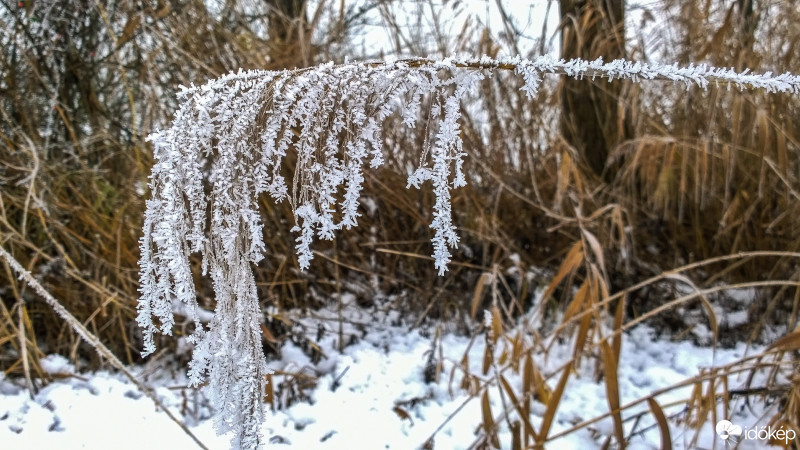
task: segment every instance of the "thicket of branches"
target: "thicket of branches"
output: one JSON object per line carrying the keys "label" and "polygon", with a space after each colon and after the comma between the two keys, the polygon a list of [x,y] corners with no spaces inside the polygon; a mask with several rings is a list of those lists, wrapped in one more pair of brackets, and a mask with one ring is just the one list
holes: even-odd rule
{"label": "thicket of branches", "polygon": [[[613,316],[616,333],[645,319],[664,333],[702,340],[707,326],[718,343],[772,339],[765,329],[793,331],[800,306],[797,266],[800,139],[795,125],[800,122],[798,97],[709,86],[708,90],[660,82],[634,84],[627,81],[545,79],[531,99],[521,89],[524,79],[500,72],[479,82],[459,118],[467,186],[451,192],[452,222],[461,238],[443,278],[434,269],[430,227],[439,198],[429,190],[405,190],[410,168],[419,167],[419,149],[428,148],[431,132],[423,123],[412,131],[390,117],[382,127],[382,168],[363,172],[359,227],[313,247],[314,258],[305,272],[295,256],[294,205],[260,196],[253,208],[262,218],[269,255],[252,268],[260,310],[273,305],[263,324],[272,339],[264,342],[267,351],[277,351],[293,314],[353,293],[359,306],[372,307],[387,298],[415,324],[437,321],[465,333],[477,329],[476,311],[492,310],[498,350],[516,345],[522,362],[536,348],[519,340],[530,329],[556,338],[567,332],[576,340],[575,360],[596,354],[612,365],[618,346],[604,324]],[[134,320],[139,292],[137,260],[153,149],[144,136],[168,125],[178,107],[178,85],[198,85],[234,70],[292,68],[357,56],[344,43],[369,13],[391,14],[393,3],[377,2],[342,9],[324,2],[318,11],[292,8],[304,2],[227,2],[224,14],[193,1],[59,2],[2,2],[0,6],[0,185],[0,244],[40,279],[44,286],[125,362],[138,362],[142,336]],[[599,2],[565,2],[563,45],[569,53],[572,38],[588,43],[573,56],[710,64],[734,69],[800,73],[796,52],[800,37],[798,9],[789,2],[666,1],[640,13],[640,28],[619,31]],[[97,364],[97,356],[5,265],[0,277],[0,365],[7,373],[45,378],[37,359],[50,351]],[[515,29],[483,30],[478,22],[467,22],[464,33],[475,39],[433,34],[441,58],[459,52],[493,57],[514,52]],[[215,309],[213,287],[201,277],[200,258],[188,262],[200,308]],[[775,393],[784,400],[778,419],[798,424],[794,386]],[[726,295],[720,284],[758,288],[752,304],[740,305]],[[600,157],[576,137],[589,121],[604,144]],[[713,312],[746,308],[751,320],[731,326]],[[397,50],[414,53],[413,30],[398,28]],[[277,170],[288,180],[303,163],[290,152]],[[525,441],[546,441],[547,431],[523,424]],[[198,328],[179,314],[174,332],[189,335]],[[540,374],[526,363],[514,366],[534,381],[560,374]],[[517,331],[519,317],[533,308],[535,319]],[[541,398],[533,381],[518,397]],[[490,443],[497,423],[486,421],[483,435]],[[684,299],[686,282],[700,295]],[[546,289],[543,301],[533,305],[536,290]],[[780,355],[770,357],[778,369],[786,362]]]}

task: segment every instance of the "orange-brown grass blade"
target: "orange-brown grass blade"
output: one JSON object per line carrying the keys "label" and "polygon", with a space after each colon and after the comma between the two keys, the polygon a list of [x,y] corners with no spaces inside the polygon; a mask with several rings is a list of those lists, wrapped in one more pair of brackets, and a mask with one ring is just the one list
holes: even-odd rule
{"label": "orange-brown grass blade", "polygon": [[695,384],[690,402],[690,406],[694,406],[694,413],[693,417],[687,412],[687,423],[697,431],[690,442],[690,446],[694,447],[699,436],[699,430],[707,420],[710,412],[715,409],[714,380],[714,374],[704,370],[703,373],[708,374],[705,378],[709,381],[709,387],[705,394],[703,392],[702,379]]}
{"label": "orange-brown grass blade", "polygon": [[716,399],[716,379],[717,381],[716,373],[712,372],[712,376],[708,379],[708,387],[705,395],[703,399],[704,403],[704,413],[696,429],[696,436],[698,435],[701,427],[700,423],[705,422],[709,416],[710,413],[711,417],[711,423],[716,424],[718,420],[717,416]]}
{"label": "orange-brown grass blade", "polygon": [[800,326],[792,332],[778,339],[774,342],[767,348],[770,350],[791,351],[795,350],[800,349]]}
{"label": "orange-brown grass blade", "polygon": [[[563,321],[565,323],[582,311],[593,310],[593,297],[597,294],[596,283],[593,281],[594,277],[590,275],[581,285],[573,300],[567,308]],[[592,319],[592,315],[584,315],[579,324],[576,337],[573,358],[577,361],[583,353],[583,350],[586,346],[591,326]]]}
{"label": "orange-brown grass blade", "polygon": [[496,343],[501,335],[503,334],[502,320],[501,315],[499,308],[495,305],[492,309],[491,329],[492,335],[492,343]]}
{"label": "orange-brown grass blade", "polygon": [[483,376],[487,374],[491,365],[493,361],[493,355],[492,346],[488,341],[486,346],[485,346],[482,364],[482,370]]}
{"label": "orange-brown grass blade", "polygon": [[[507,380],[502,374],[499,378],[502,386],[509,397],[510,402],[513,404],[524,425],[525,431],[525,435],[534,437],[535,440],[538,440],[538,436],[529,420],[529,412],[524,410],[522,404],[517,397]],[[527,438],[526,440],[526,446],[527,444]]]}
{"label": "orange-brown grass blade", "polygon": [[579,288],[573,299],[567,307],[564,314],[563,322],[565,323],[569,321],[572,317],[576,315],[580,312],[584,310],[583,306],[584,304],[588,289],[588,281],[584,281]]}
{"label": "orange-brown grass blade", "polygon": [[671,436],[669,426],[665,415],[662,409],[655,399],[648,397],[647,401],[650,409],[655,419],[659,429],[661,438],[661,450],[672,450],[672,445]]}
{"label": "orange-brown grass blade", "polygon": [[271,410],[275,411],[275,403],[274,405],[275,396],[274,392],[273,375],[269,373],[266,377],[265,396],[264,401],[270,405]]}
{"label": "orange-brown grass blade", "polygon": [[604,368],[604,377],[607,397],[614,424],[615,435],[621,449],[624,449],[626,443],[624,435],[623,425],[620,408],[619,389],[617,371],[618,355],[614,354],[610,344],[604,340],[601,344],[601,350]]}
{"label": "orange-brown grass blade", "polygon": [[262,336],[269,342],[273,344],[278,344],[279,342],[265,325],[263,323],[259,325],[262,333]]}
{"label": "orange-brown grass blade", "polygon": [[548,400],[539,433],[538,434],[538,443],[541,444],[546,440],[551,426],[554,419],[557,408],[560,403],[564,390],[570,374],[573,368],[571,361],[565,367],[561,377],[554,391]]}
{"label": "orange-brown grass blade", "polygon": [[521,428],[520,421],[515,421],[511,424],[512,444],[512,450],[522,450],[521,432]]}
{"label": "orange-brown grass blade", "polygon": [[[471,375],[469,369],[469,356],[465,353],[462,358],[460,365],[464,373],[460,386],[461,389],[467,391],[471,393],[473,392],[471,388],[472,385],[471,380]],[[450,380],[450,385],[452,385],[452,381],[455,375],[456,367],[452,368]],[[449,394],[453,395],[452,390]]]}
{"label": "orange-brown grass blade", "polygon": [[581,241],[578,241],[572,246],[557,273],[545,290],[542,300],[548,299],[560,282],[570,273],[574,272],[580,265],[583,261],[584,257],[582,245]]}
{"label": "orange-brown grass blade", "polygon": [[587,230],[582,228],[582,233],[594,255],[602,273],[607,274],[606,269],[604,256],[602,247],[599,241],[596,236]]}
{"label": "orange-brown grass blade", "polygon": [[534,365],[533,360],[530,354],[528,354],[525,359],[523,371],[523,391],[529,399],[531,395],[535,395],[540,402],[544,404],[548,404],[553,391],[547,386],[543,377]]}
{"label": "orange-brown grass blade", "polygon": [[522,360],[523,345],[523,341],[520,335],[516,334],[512,341],[511,358],[510,365],[511,363],[511,368],[514,373],[519,373],[519,365]]}
{"label": "orange-brown grass blade", "polygon": [[487,438],[494,448],[500,448],[499,441],[496,434],[495,423],[491,411],[491,407],[490,405],[488,391],[485,390],[483,394],[481,403],[482,407],[483,424],[483,428]]}
{"label": "orange-brown grass blade", "polygon": [[139,14],[132,14],[128,19],[125,25],[122,33],[116,44],[118,48],[132,38],[136,30],[141,23],[142,16]]}
{"label": "orange-brown grass blade", "polygon": [[535,391],[536,387],[535,385],[533,360],[531,355],[532,354],[528,353],[525,358],[523,365],[522,384],[522,391],[523,395],[527,396]]}
{"label": "orange-brown grass blade", "polygon": [[[531,400],[534,387],[532,384],[532,365],[531,356],[527,355],[526,360],[524,364],[522,386],[522,391],[523,399],[521,409],[522,407],[522,416],[526,418],[530,416],[531,406]],[[538,435],[537,437],[534,429],[532,433],[526,427],[524,430],[524,440],[526,447],[533,438],[534,441],[538,440]]]}
{"label": "orange-brown grass blade", "polygon": [[607,277],[602,273],[601,273],[596,264],[590,264],[591,274],[595,285],[594,286],[595,290],[593,299],[595,304],[591,307],[598,315],[598,320],[600,320],[600,307],[601,305],[606,316],[609,315],[609,309],[605,300],[609,298],[610,295],[606,281]]}
{"label": "orange-brown grass blade", "polygon": [[698,56],[699,59],[703,59],[710,53],[715,53],[715,49],[719,50],[723,47],[725,35],[733,29],[733,22],[731,19],[733,16],[734,6],[732,3],[726,14],[723,24],[711,36],[710,40],[707,41],[700,50]]}
{"label": "orange-brown grass blade", "polygon": [[[623,323],[626,299],[627,295],[623,295],[620,300],[616,308],[614,320],[613,324],[613,328],[615,331],[621,329]],[[612,346],[614,353],[618,358],[621,352],[622,337],[621,333],[619,333],[614,335],[612,342]]]}
{"label": "orange-brown grass blade", "polygon": [[691,425],[695,424],[699,421],[700,413],[696,410],[701,407],[702,389],[702,381],[697,380],[693,384],[692,392],[687,403],[687,410],[686,415],[687,419],[687,423]]}
{"label": "orange-brown grass blade", "polygon": [[497,359],[497,363],[500,367],[505,366],[509,359],[509,352],[505,345],[504,344],[504,349],[501,351],[499,356]]}
{"label": "orange-brown grass blade", "polygon": [[[630,292],[635,291],[664,279],[667,279],[674,274],[725,261],[756,257],[765,257],[769,256],[793,258],[800,258],[800,252],[766,251],[754,251],[750,252],[740,252],[707,259],[689,264],[661,273],[615,293],[602,301],[598,306],[604,306],[609,302],[613,301]],[[784,286],[797,287],[797,281],[777,280],[764,280],[766,281],[739,283],[703,289],[699,292],[702,296],[729,289],[740,289],[753,287]],[[657,308],[640,317],[626,323],[623,329],[629,329],[638,324],[659,313],[674,307],[681,303],[697,296],[698,292],[690,295],[683,296]],[[559,333],[576,321],[595,312],[587,309],[568,319],[564,319],[552,332],[554,335]]]}
{"label": "orange-brown grass blade", "polygon": [[588,339],[592,321],[592,316],[587,315],[584,316],[579,325],[577,334],[576,336],[574,352],[573,358],[577,361],[583,353],[584,350],[587,346]]}
{"label": "orange-brown grass blade", "polygon": [[471,308],[470,316],[473,321],[475,320],[480,303],[483,296],[484,289],[487,282],[492,277],[492,273],[484,272],[479,278],[475,287]]}
{"label": "orange-brown grass blade", "polygon": [[728,376],[721,376],[722,390],[722,404],[723,408],[722,413],[724,418],[731,417],[730,412],[730,393],[728,381]]}

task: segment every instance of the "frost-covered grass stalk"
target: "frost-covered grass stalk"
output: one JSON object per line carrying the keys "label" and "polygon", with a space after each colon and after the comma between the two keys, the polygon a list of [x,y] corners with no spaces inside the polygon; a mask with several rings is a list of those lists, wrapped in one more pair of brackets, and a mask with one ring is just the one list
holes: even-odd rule
{"label": "frost-covered grass stalk", "polygon": [[[496,70],[512,70],[523,77],[526,95],[534,96],[544,73],[619,79],[666,79],[704,87],[713,82],[777,92],[800,93],[800,77],[793,75],[750,74],[704,66],[649,65],[624,61],[566,61],[543,57],[533,61],[517,58],[502,60],[484,59],[450,59],[442,61],[411,59],[385,63],[324,64],[314,68],[282,72],[254,71],[233,73],[199,87],[184,88],[179,95],[183,102],[169,129],[150,135],[155,155],[141,245],[139,323],[144,331],[144,356],[155,351],[153,333],[171,334],[174,323],[173,311],[179,308],[188,311],[197,328],[189,340],[196,346],[188,375],[195,386],[208,378],[212,399],[218,410],[216,421],[218,433],[234,430],[234,447],[249,448],[260,447],[266,368],[259,325],[262,319],[252,267],[264,257],[266,252],[257,198],[266,192],[276,201],[289,200],[294,213],[296,245],[300,266],[305,270],[313,256],[310,247],[314,238],[332,239],[336,231],[356,226],[365,165],[375,168],[382,164],[382,124],[391,114],[400,113],[405,125],[412,128],[422,119],[435,132],[426,148],[420,149],[420,164],[408,178],[408,186],[418,187],[430,180],[436,197],[432,236],[434,267],[443,275],[458,239],[451,217],[451,189],[466,185],[462,167],[464,155],[459,130],[462,98],[484,77]],[[207,328],[201,324],[188,255],[197,251],[202,255],[202,273],[212,277],[217,303],[215,315]],[[297,162],[290,184],[281,174],[282,161],[292,151]],[[432,107],[420,111],[424,96]]]}

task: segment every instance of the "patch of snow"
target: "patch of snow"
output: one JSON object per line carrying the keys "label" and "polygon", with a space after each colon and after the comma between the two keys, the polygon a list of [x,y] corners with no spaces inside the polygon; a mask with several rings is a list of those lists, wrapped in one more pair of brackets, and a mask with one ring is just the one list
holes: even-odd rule
{"label": "patch of snow", "polygon": [[48,355],[40,360],[40,364],[43,371],[49,374],[69,374],[75,372],[75,367],[70,363],[68,359],[60,355],[52,354],[53,355]]}
{"label": "patch of snow", "polygon": [[735,311],[726,312],[722,317],[722,323],[730,327],[734,327],[739,326],[745,324],[749,321],[749,314],[747,310],[737,310]]}
{"label": "patch of snow", "polygon": [[[475,431],[482,421],[480,401],[459,388],[464,372],[459,366],[466,352],[469,362],[469,373],[489,379],[481,373],[485,341],[447,333],[440,336],[443,369],[436,382],[425,383],[425,367],[432,348],[432,334],[389,323],[389,318],[373,319],[356,309],[347,309],[342,333],[357,335],[359,340],[338,353],[338,324],[335,310],[324,310],[299,320],[301,328],[324,331],[317,343],[324,356],[316,365],[296,343],[286,342],[281,348],[281,358],[270,362],[270,369],[277,372],[302,372],[316,376],[316,385],[308,389],[309,402],[301,401],[268,414],[262,429],[268,448],[329,449],[360,448],[403,449],[418,448],[433,434],[436,448],[461,449],[469,447],[476,439]],[[27,391],[0,375],[0,440],[5,448],[106,448],[113,442],[115,448],[195,448],[192,441],[123,376],[102,371],[81,376],[53,381],[31,399]],[[654,391],[685,381],[703,370],[727,364],[760,349],[740,345],[731,349],[713,349],[656,337],[652,329],[642,325],[624,334],[618,371],[620,399],[623,404],[651,395]],[[163,373],[149,376],[147,381],[167,407],[186,420],[191,429],[210,449],[228,449],[230,436],[215,436],[204,389],[189,390],[186,377],[171,378]],[[551,436],[608,411],[604,382],[595,378],[593,364],[584,362],[570,377],[550,432]],[[607,418],[548,443],[553,448],[600,448],[607,436],[613,435],[613,422]],[[633,415],[641,413],[630,448],[659,448],[660,434],[644,402],[623,412],[626,433],[633,431]],[[552,390],[560,377],[559,367],[573,355],[571,342],[553,343],[548,354],[534,353],[535,364],[544,375],[554,374],[546,380]],[[756,404],[753,409],[743,408],[743,402],[733,398],[729,420],[743,427],[761,425],[770,414]],[[681,405],[668,406],[691,395],[691,385],[655,397],[667,416],[680,413]],[[674,448],[691,448],[693,432],[670,422]],[[710,423],[702,428],[695,445],[706,448],[723,446]],[[47,369],[60,372],[71,368],[62,356],[45,357]],[[531,420],[533,426],[539,428],[545,408],[542,403],[533,402]],[[489,389],[491,410],[496,416],[504,407],[496,389]],[[499,436],[503,448],[509,447],[512,438],[504,421],[499,421]],[[521,378],[507,370],[506,376],[511,386],[520,387]],[[733,390],[743,385],[746,379],[730,376],[729,387]]]}
{"label": "patch of snow", "polygon": [[730,289],[725,291],[727,296],[734,300],[740,304],[743,305],[752,303],[756,297],[756,288],[747,288],[745,289]]}

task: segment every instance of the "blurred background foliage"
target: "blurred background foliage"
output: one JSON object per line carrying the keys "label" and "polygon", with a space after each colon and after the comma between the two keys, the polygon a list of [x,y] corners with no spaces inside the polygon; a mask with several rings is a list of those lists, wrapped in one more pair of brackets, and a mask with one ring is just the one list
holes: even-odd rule
{"label": "blurred background foliage", "polygon": [[[0,244],[37,276],[59,300],[126,363],[139,361],[140,337],[136,324],[138,242],[152,156],[146,135],[169,124],[180,85],[198,84],[238,69],[280,69],[395,55],[446,56],[451,54],[536,56],[546,52],[572,57],[694,63],[766,71],[800,73],[800,10],[790,2],[762,0],[663,0],[644,2],[569,0],[545,2],[560,22],[525,28],[526,19],[500,7],[498,27],[482,15],[494,2],[423,1],[187,0],[0,1]],[[534,100],[526,98],[515,75],[499,73],[485,80],[466,104],[462,125],[470,185],[453,193],[454,215],[462,240],[447,276],[439,277],[433,269],[430,244],[433,197],[429,190],[406,190],[407,170],[418,160],[426,130],[410,130],[390,120],[385,129],[387,165],[366,177],[360,227],[316,245],[317,255],[308,272],[300,272],[295,256],[290,205],[262,201],[269,256],[255,272],[265,307],[268,339],[280,339],[285,311],[313,309],[351,294],[360,307],[392,307],[414,324],[434,320],[463,333],[475,328],[474,310],[501,302],[510,320],[529,307],[578,241],[608,291],[617,292],[678,266],[745,251],[799,251],[800,201],[800,104],[795,97],[711,86],[707,91],[659,82],[634,83],[548,78]],[[23,354],[39,377],[38,357],[55,351],[92,367],[101,361],[5,264],[0,272],[0,367],[8,374],[21,374]],[[751,319],[720,331],[720,341],[763,340],[796,325],[800,292],[796,285],[761,289],[745,307]],[[687,273],[699,287],[756,280],[797,280],[800,275],[794,256],[728,258]],[[628,294],[625,319],[640,317],[676,295],[676,285],[664,282]],[[590,276],[588,270],[574,270],[542,301],[544,325],[564,309],[575,288]],[[663,333],[692,336],[698,318],[676,307],[652,322]],[[195,265],[199,296],[208,310],[215,308],[210,289]],[[710,299],[720,311],[743,307],[721,293]],[[387,37],[383,47],[372,46],[376,28]],[[176,343],[164,340],[160,348],[170,351]],[[493,289],[484,288],[490,273]]]}

